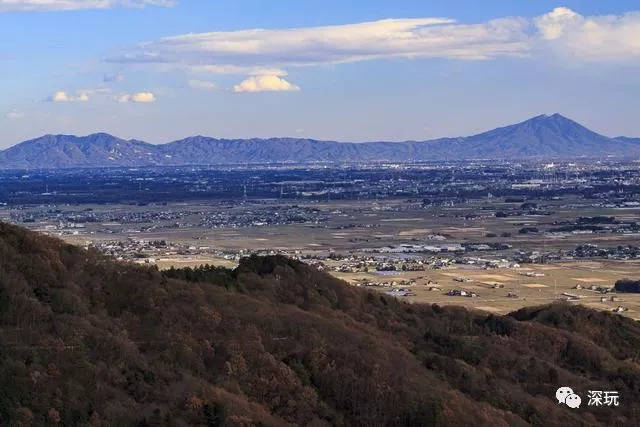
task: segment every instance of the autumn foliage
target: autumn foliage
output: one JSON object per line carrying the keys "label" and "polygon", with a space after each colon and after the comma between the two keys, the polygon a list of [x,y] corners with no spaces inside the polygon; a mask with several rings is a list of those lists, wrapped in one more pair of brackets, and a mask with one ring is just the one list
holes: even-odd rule
{"label": "autumn foliage", "polygon": [[[275,425],[494,425],[638,425],[640,421],[640,325],[634,321],[608,313],[561,305],[523,309],[509,316],[496,316],[455,307],[413,305],[370,291],[355,288],[299,262],[282,257],[253,257],[244,259],[236,270],[207,267],[160,272],[155,269],[114,262],[91,250],[87,251],[16,227],[0,223],[0,425],[170,426]],[[556,404],[554,394],[559,385],[568,385],[577,391],[612,389],[620,392],[621,404],[618,408],[584,406],[577,410]]]}

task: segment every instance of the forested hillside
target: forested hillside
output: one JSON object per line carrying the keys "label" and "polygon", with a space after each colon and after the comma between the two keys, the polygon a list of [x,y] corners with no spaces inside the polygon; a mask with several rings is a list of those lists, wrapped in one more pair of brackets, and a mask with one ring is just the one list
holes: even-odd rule
{"label": "forested hillside", "polygon": [[[411,305],[377,293],[355,288],[303,264],[281,257],[254,257],[243,260],[235,271],[215,268],[161,272],[151,268],[118,263],[100,255],[10,225],[0,224],[0,425],[172,426],[269,425],[489,425],[493,426],[522,425],[640,425],[640,324],[624,317],[563,305],[525,309],[506,317],[451,307]],[[620,407],[587,407],[586,390],[618,390]],[[557,403],[554,393],[559,386],[570,386],[583,396],[584,405],[576,410]]]}

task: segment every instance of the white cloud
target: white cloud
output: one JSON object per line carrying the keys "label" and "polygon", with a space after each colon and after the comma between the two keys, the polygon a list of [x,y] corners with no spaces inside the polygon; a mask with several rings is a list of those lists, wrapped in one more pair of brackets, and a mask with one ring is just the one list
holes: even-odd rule
{"label": "white cloud", "polygon": [[0,0],[0,12],[23,11],[65,11],[89,9],[107,9],[115,7],[130,7],[139,8],[147,6],[172,7],[177,2],[173,0]]}
{"label": "white cloud", "polygon": [[53,102],[85,102],[89,101],[89,92],[80,92],[75,95],[72,95],[65,91],[57,91],[46,100]]}
{"label": "white cloud", "polygon": [[156,99],[156,95],[150,92],[137,92],[139,93],[135,93],[132,97],[132,101],[138,103],[149,103],[154,102]]}
{"label": "white cloud", "polygon": [[57,102],[69,102],[71,99],[67,93],[63,91],[59,91],[50,97],[50,101]]}
{"label": "white cloud", "polygon": [[25,117],[25,114],[22,112],[14,109],[6,113],[5,117],[10,120],[14,120],[21,119]]}
{"label": "white cloud", "polygon": [[529,40],[525,30],[529,22],[520,18],[510,18],[494,20],[480,24],[465,25],[446,18],[417,18],[413,19],[391,19],[353,24],[305,28],[268,30],[256,29],[238,31],[191,34],[163,38],[158,41],[143,44],[108,60],[113,62],[170,64],[190,70],[224,73],[266,74],[259,69],[351,62],[396,57],[410,58],[423,57],[438,57],[462,59],[484,59],[505,56],[519,55],[529,50]]}
{"label": "white cloud", "polygon": [[631,12],[617,16],[613,15],[585,17],[567,8],[556,8],[551,12],[535,19],[535,24],[545,44],[560,54],[569,55],[574,58],[585,60],[627,60],[640,58],[640,12]]}
{"label": "white cloud", "polygon": [[286,91],[297,91],[301,89],[287,81],[283,78],[276,75],[261,75],[257,76],[253,76],[246,79],[237,85],[234,86],[233,91],[239,93],[245,92]]}
{"label": "white cloud", "polygon": [[209,81],[192,79],[188,83],[191,88],[199,90],[213,90],[217,88],[217,85],[214,83]]}
{"label": "white cloud", "polygon": [[566,27],[581,19],[580,15],[565,7],[557,7],[552,11],[535,19],[535,22],[543,38],[550,40],[556,39],[562,35]]}
{"label": "white cloud", "polygon": [[131,102],[138,103],[150,103],[155,102],[157,98],[154,93],[150,92],[138,92],[133,94],[123,94],[116,97],[116,101],[122,103],[127,103]]}

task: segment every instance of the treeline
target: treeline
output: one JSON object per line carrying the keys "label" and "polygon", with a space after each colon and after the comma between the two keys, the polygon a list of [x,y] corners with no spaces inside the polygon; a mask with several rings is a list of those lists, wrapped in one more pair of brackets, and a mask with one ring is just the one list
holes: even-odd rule
{"label": "treeline", "polygon": [[235,272],[226,268],[206,264],[196,267],[187,267],[176,269],[178,268],[171,267],[161,273],[167,278],[182,280],[189,282],[200,283],[207,283],[227,288],[227,289],[236,287],[237,281]]}

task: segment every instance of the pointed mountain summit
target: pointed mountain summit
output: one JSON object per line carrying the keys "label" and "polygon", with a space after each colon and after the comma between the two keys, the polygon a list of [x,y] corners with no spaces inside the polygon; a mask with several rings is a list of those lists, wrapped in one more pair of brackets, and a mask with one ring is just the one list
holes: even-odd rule
{"label": "pointed mountain summit", "polygon": [[617,141],[592,131],[578,123],[557,113],[552,115],[540,115],[520,123],[495,129],[490,131],[466,138],[465,143],[466,149],[478,157],[501,158],[554,157],[566,158],[575,157],[597,157],[605,155],[624,155],[622,148],[627,146],[625,142]]}
{"label": "pointed mountain summit", "polygon": [[514,137],[526,135],[533,138],[537,138],[540,142],[554,140],[569,140],[579,142],[600,141],[609,140],[609,138],[592,131],[578,123],[559,114],[556,113],[552,115],[541,115],[520,123],[502,128],[479,135],[483,135],[491,137]]}
{"label": "pointed mountain summit", "polygon": [[245,139],[219,139],[202,136],[191,137],[161,145],[155,145],[135,140],[124,140],[105,133],[98,133],[82,137],[67,135],[48,135],[22,143],[0,152],[0,169],[45,169],[70,168],[204,165],[218,165],[248,163],[317,162],[399,162],[481,159],[571,158],[584,157],[596,158],[610,156],[636,159],[640,157],[640,139],[623,137],[611,138],[594,132],[574,121],[557,113],[552,115],[540,115],[525,121],[468,137],[448,138],[426,141],[352,143],[295,138]]}

